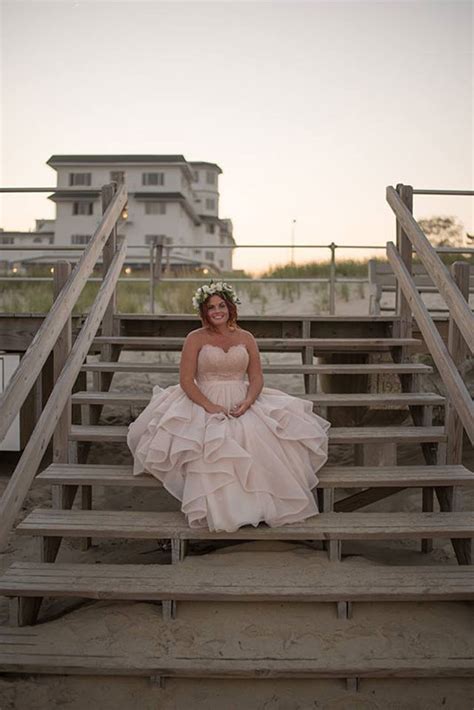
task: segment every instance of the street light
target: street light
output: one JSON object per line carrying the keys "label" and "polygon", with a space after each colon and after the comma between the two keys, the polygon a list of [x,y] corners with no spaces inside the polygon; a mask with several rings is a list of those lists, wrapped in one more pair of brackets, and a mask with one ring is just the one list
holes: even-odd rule
{"label": "street light", "polygon": [[296,219],[292,219],[291,238],[291,264],[294,264],[294,244],[296,225]]}

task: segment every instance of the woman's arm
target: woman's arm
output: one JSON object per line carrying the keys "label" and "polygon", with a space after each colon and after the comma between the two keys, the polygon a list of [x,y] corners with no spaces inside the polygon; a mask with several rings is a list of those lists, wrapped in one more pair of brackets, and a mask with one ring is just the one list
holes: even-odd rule
{"label": "woman's arm", "polygon": [[186,337],[183,347],[180,364],[180,386],[185,393],[193,402],[202,407],[209,413],[227,413],[224,407],[212,403],[203,393],[196,384],[194,380],[196,375],[198,354],[202,344],[200,336],[192,333]]}
{"label": "woman's arm", "polygon": [[247,370],[249,385],[246,398],[230,412],[232,416],[241,416],[255,401],[262,390],[264,383],[260,355],[256,341],[252,335],[248,332],[246,345],[249,355],[249,362]]}

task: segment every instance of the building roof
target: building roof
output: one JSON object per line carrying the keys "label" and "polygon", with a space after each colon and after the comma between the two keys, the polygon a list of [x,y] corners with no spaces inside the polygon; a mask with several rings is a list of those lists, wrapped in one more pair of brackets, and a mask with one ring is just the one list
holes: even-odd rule
{"label": "building roof", "polygon": [[106,163],[187,163],[183,155],[173,155],[131,154],[109,154],[111,155],[99,154],[79,155],[52,155],[47,162],[48,165],[65,164],[77,164],[81,163],[85,164]]}

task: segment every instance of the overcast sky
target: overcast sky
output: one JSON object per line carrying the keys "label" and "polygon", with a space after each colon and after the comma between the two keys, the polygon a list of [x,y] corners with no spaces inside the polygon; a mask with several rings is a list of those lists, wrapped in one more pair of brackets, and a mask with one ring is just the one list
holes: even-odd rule
{"label": "overcast sky", "polygon": [[[349,1],[193,2],[62,0],[55,2],[3,0],[1,6],[1,182],[3,186],[35,186],[55,184],[55,173],[44,163],[53,153],[181,153],[186,159],[215,162],[222,166],[220,216],[232,218],[237,243],[289,243],[294,219],[297,244],[382,244],[394,237],[394,218],[385,200],[385,186],[403,181],[418,188],[473,189],[473,3],[460,0]],[[36,217],[54,217],[54,206],[44,197],[1,197],[0,225],[7,229],[31,229]],[[415,216],[456,215],[474,233],[473,198],[417,197]],[[289,256],[276,250],[255,260],[248,252],[237,258],[235,264],[264,266]]]}

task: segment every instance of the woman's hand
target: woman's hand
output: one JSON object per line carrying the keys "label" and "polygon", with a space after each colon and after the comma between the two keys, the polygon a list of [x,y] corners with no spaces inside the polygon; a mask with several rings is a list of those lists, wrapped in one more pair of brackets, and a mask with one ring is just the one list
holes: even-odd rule
{"label": "woman's hand", "polygon": [[231,416],[235,417],[239,417],[243,415],[250,407],[252,405],[252,401],[249,399],[245,399],[239,404],[234,406],[229,412]]}
{"label": "woman's hand", "polygon": [[223,406],[211,403],[210,403],[204,407],[207,413],[212,414],[217,414],[222,413],[228,416],[229,412]]}

